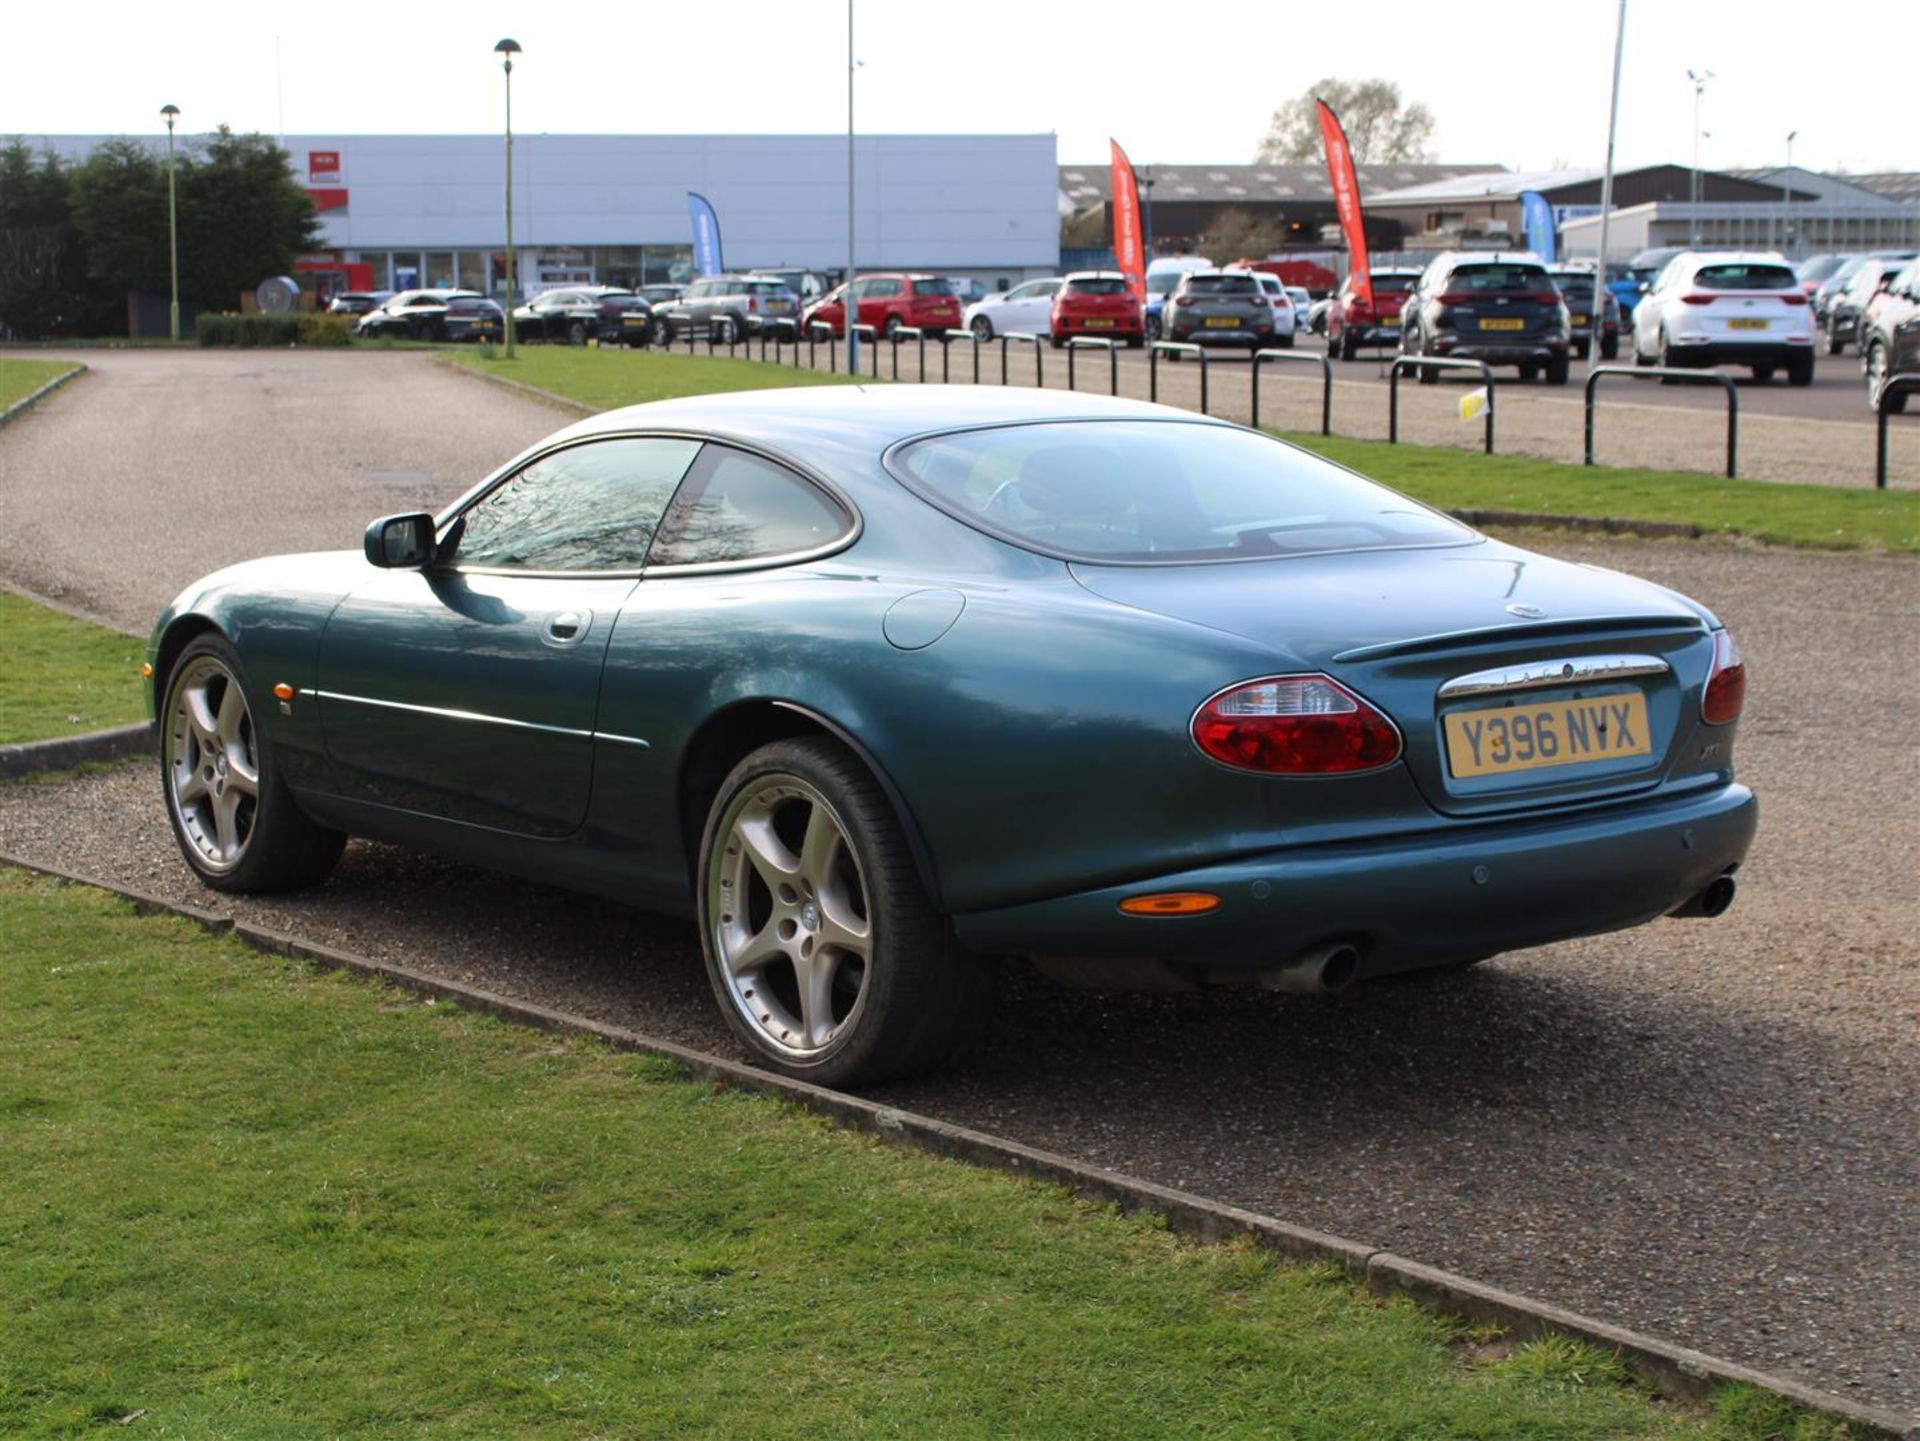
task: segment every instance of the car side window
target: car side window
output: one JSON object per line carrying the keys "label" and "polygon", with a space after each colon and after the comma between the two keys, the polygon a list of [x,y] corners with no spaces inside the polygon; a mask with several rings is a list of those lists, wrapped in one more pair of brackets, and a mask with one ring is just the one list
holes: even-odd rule
{"label": "car side window", "polygon": [[769,558],[817,549],[849,531],[851,519],[843,507],[814,485],[788,469],[750,453],[710,443],[692,469],[661,522],[647,561],[650,566],[710,564]]}
{"label": "car side window", "polygon": [[894,297],[901,293],[901,283],[897,280],[875,280],[868,283],[869,287],[867,294],[875,298]]}
{"label": "car side window", "polygon": [[458,522],[463,528],[454,557],[459,566],[539,571],[637,570],[643,563],[663,512],[700,451],[701,442],[687,439],[616,437],[567,447],[536,459],[466,510]]}

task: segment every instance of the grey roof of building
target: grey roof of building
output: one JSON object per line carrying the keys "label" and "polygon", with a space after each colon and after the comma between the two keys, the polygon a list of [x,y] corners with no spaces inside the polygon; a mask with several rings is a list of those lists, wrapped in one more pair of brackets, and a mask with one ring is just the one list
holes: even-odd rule
{"label": "grey roof of building", "polygon": [[1920,202],[1920,172],[1877,172],[1846,176],[1846,180],[1853,185],[1868,189],[1891,200],[1903,203]]}
{"label": "grey roof of building", "polygon": [[[1290,164],[1135,164],[1136,177],[1143,183],[1151,179],[1153,199],[1163,202],[1266,202],[1296,200],[1331,201],[1332,194],[1324,162]],[[1485,172],[1495,167],[1479,164],[1388,163],[1356,166],[1356,175],[1363,197],[1461,174]],[[1061,191],[1075,210],[1087,210],[1111,199],[1111,167],[1106,163],[1060,166]]]}

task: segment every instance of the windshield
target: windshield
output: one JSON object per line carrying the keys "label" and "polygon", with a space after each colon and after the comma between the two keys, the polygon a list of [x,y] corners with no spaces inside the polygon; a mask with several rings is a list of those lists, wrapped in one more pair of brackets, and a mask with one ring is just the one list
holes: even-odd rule
{"label": "windshield", "polygon": [[1260,291],[1258,283],[1251,275],[1196,275],[1188,277],[1184,292],[1191,296],[1244,295],[1258,295]]}
{"label": "windshield", "polygon": [[1452,290],[1499,292],[1525,292],[1542,290],[1545,274],[1539,266],[1522,264],[1492,263],[1459,265],[1445,281],[1445,289]]}
{"label": "windshield", "polygon": [[1695,274],[1694,283],[1706,289],[1736,290],[1760,290],[1799,291],[1798,282],[1791,269],[1782,264],[1727,263],[1702,266]]}
{"label": "windshield", "polygon": [[1468,543],[1476,533],[1405,497],[1268,436],[1227,426],[1175,421],[1075,421],[992,428],[910,442],[889,460],[896,476],[927,500],[975,527],[1055,557],[1114,563],[1185,563],[1266,559],[1359,549],[1386,549]]}

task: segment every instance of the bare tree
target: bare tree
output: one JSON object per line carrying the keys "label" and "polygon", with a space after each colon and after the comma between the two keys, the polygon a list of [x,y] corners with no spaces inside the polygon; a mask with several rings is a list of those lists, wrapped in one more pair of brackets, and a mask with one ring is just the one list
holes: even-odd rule
{"label": "bare tree", "polygon": [[1355,164],[1368,164],[1421,161],[1432,158],[1429,148],[1435,118],[1422,102],[1405,103],[1397,86],[1380,78],[1351,82],[1325,78],[1303,94],[1275,111],[1267,134],[1257,149],[1254,163],[1304,163],[1322,159],[1324,152],[1314,100],[1323,100],[1335,110],[1346,133]]}
{"label": "bare tree", "polygon": [[1227,263],[1239,259],[1259,259],[1282,248],[1287,237],[1283,221],[1259,216],[1243,208],[1230,208],[1219,212],[1209,221],[1201,241],[1202,251]]}

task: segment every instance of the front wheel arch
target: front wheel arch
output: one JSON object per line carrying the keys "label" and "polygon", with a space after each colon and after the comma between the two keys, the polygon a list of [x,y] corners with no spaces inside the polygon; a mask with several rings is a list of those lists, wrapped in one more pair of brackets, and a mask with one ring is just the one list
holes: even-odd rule
{"label": "front wheel arch", "polygon": [[161,723],[159,713],[174,667],[184,649],[196,639],[210,632],[224,635],[217,623],[204,615],[189,613],[174,619],[162,635],[152,663],[154,671],[151,681],[156,730]]}
{"label": "front wheel arch", "polygon": [[883,764],[851,730],[830,716],[804,704],[781,698],[739,702],[705,720],[683,749],[677,786],[679,827],[690,887],[697,886],[701,835],[714,797],[737,763],[761,747],[778,740],[823,736],[843,744],[864,766],[884,794],[905,837],[922,888],[936,909],[944,910],[943,894],[925,836],[910,806]]}

